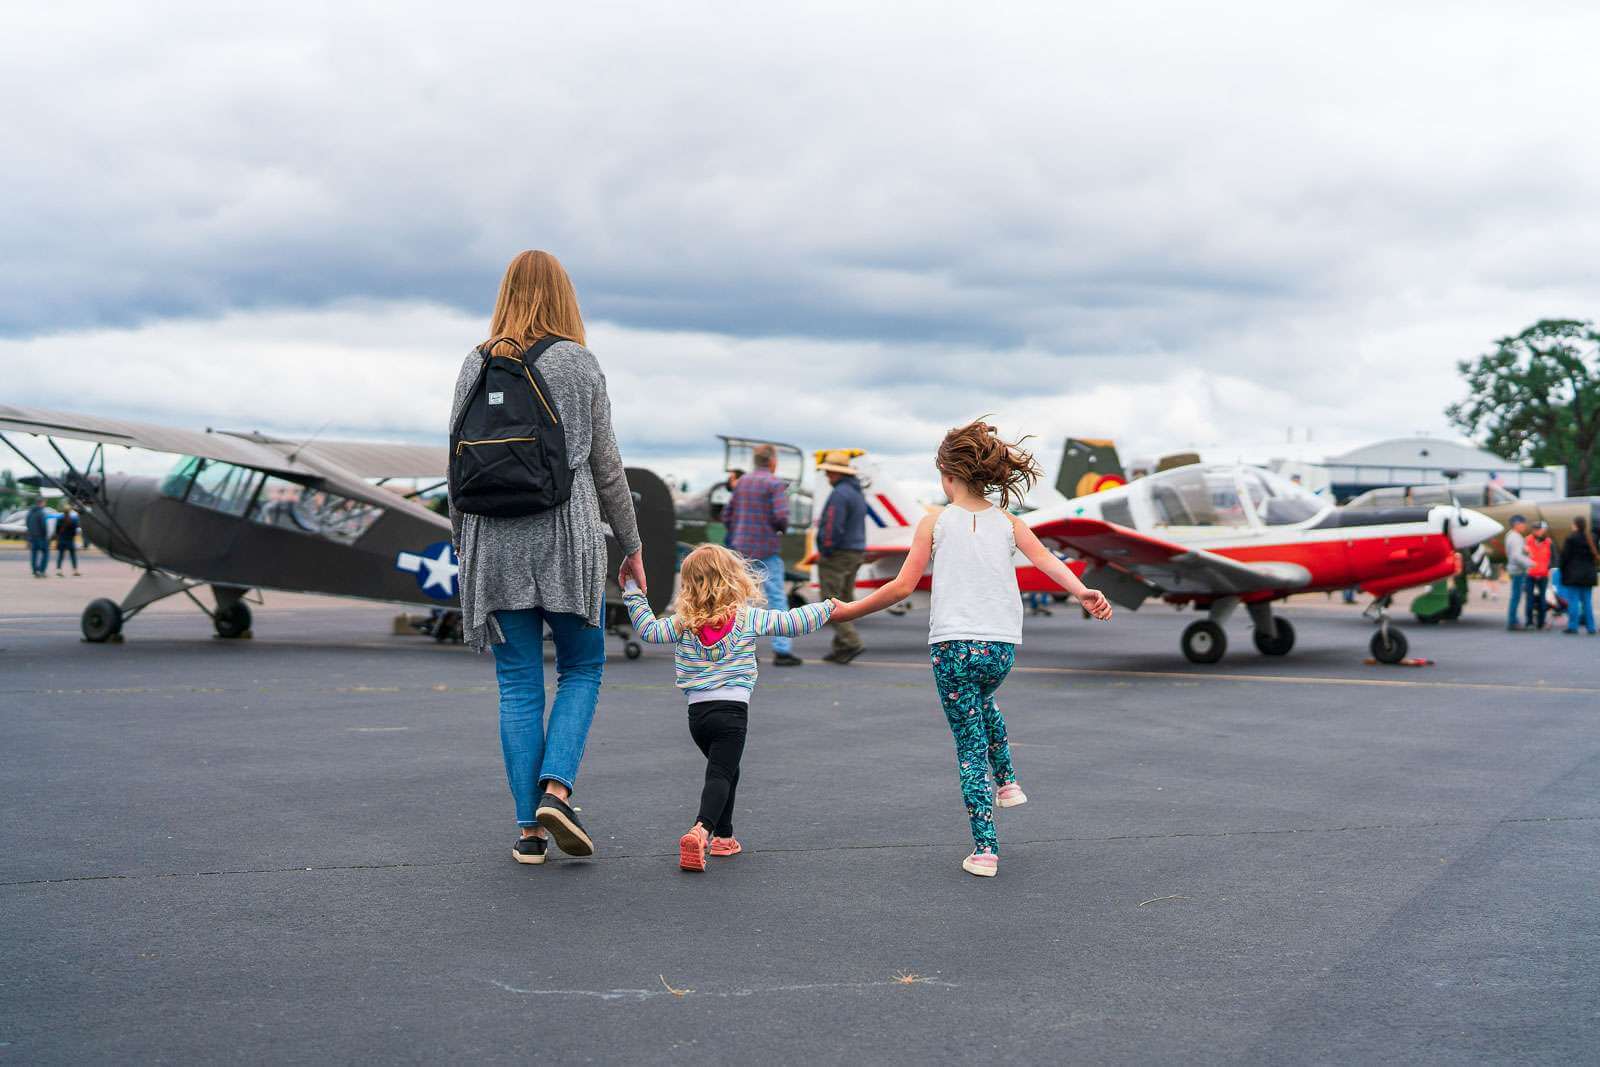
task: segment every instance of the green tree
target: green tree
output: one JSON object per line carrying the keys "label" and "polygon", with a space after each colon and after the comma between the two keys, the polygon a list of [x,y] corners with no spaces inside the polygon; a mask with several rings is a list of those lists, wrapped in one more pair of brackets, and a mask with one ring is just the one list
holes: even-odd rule
{"label": "green tree", "polygon": [[1600,335],[1589,322],[1566,319],[1541,320],[1515,336],[1498,339],[1496,351],[1457,364],[1471,391],[1468,398],[1447,408],[1446,413],[1453,423],[1497,454],[1538,465],[1567,465],[1569,492],[1590,492],[1600,480]]}
{"label": "green tree", "polygon": [[8,468],[0,471],[0,510],[10,510],[20,505],[21,495],[18,484],[12,471]]}

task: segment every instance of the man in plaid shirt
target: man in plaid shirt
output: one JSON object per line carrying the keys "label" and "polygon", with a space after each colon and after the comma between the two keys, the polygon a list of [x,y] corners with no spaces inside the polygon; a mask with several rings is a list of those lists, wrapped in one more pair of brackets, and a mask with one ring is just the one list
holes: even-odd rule
{"label": "man in plaid shirt", "polygon": [[[723,512],[722,520],[728,531],[727,545],[748,559],[760,562],[764,569],[763,588],[768,609],[784,610],[787,606],[784,578],[785,566],[781,554],[781,537],[788,527],[789,515],[786,484],[775,475],[776,453],[772,446],[763,444],[753,450],[753,471],[739,479]],[[775,666],[798,666],[803,661],[792,653],[791,638],[776,635],[772,641]]]}

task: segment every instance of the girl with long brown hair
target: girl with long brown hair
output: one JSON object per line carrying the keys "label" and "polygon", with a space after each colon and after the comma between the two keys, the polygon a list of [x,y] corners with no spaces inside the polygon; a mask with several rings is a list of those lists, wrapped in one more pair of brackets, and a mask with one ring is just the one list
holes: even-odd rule
{"label": "girl with long brown hair", "polygon": [[864,600],[835,608],[833,619],[850,619],[899,603],[912,593],[932,561],[932,593],[929,642],[934,679],[956,745],[959,777],[974,843],[973,852],[962,861],[964,871],[991,878],[998,870],[998,847],[992,807],[1013,807],[1028,800],[1017,781],[1004,721],[994,697],[1010,672],[1021,636],[1022,604],[1012,558],[1016,550],[1079,601],[1095,619],[1110,619],[1113,610],[1103,594],[1087,587],[1007,507],[1021,500],[1040,472],[1032,457],[1016,443],[1003,441],[993,425],[980,420],[948,431],[938,450],[935,463],[950,505],[921,519],[899,576]]}
{"label": "girl with long brown hair", "polygon": [[[520,864],[544,863],[548,836],[570,855],[592,855],[594,845],[569,802],[597,702],[605,658],[602,624],[606,561],[605,523],[609,525],[625,557],[622,574],[645,586],[640,540],[630,492],[614,434],[605,377],[595,356],[585,346],[584,326],[572,282],[556,257],[545,251],[523,251],[511,260],[500,285],[487,339],[467,355],[458,378],[450,425],[455,426],[489,350],[522,352],[549,336],[562,339],[537,355],[537,368],[548,388],[547,404],[563,438],[573,477],[569,499],[555,507],[519,518],[468,514],[451,507],[465,637],[472,647],[494,651],[498,684],[501,745],[519,831],[512,855]],[[546,723],[543,635],[547,626],[555,639],[557,684]]]}

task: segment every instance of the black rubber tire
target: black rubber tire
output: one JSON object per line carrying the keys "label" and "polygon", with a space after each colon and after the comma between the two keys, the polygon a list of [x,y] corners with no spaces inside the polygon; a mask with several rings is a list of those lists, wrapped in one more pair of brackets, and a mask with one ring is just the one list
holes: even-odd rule
{"label": "black rubber tire", "polygon": [[251,613],[248,605],[241,601],[235,601],[230,604],[217,610],[213,617],[214,629],[219,637],[230,639],[242,637],[251,629]]}
{"label": "black rubber tire", "polygon": [[1374,634],[1369,645],[1372,656],[1380,663],[1397,664],[1403,661],[1408,653],[1408,642],[1403,632],[1392,626],[1387,629],[1387,642],[1385,638],[1385,632],[1381,630]]}
{"label": "black rubber tire", "polygon": [[104,643],[121,631],[123,621],[120,606],[114,601],[103,597],[89,602],[81,616],[81,629],[85,640],[94,643]]}
{"label": "black rubber tire", "polygon": [[1189,661],[1199,664],[1211,664],[1220,661],[1226,652],[1227,644],[1226,633],[1220,625],[1209,620],[1201,620],[1190,624],[1183,632],[1181,639],[1182,652]]}
{"label": "black rubber tire", "polygon": [[642,651],[642,646],[636,642],[632,641],[625,642],[624,651],[625,657],[630,660],[635,660],[641,657]]}
{"label": "black rubber tire", "polygon": [[1277,632],[1275,637],[1269,637],[1265,631],[1258,628],[1253,632],[1254,645],[1261,654],[1269,656],[1282,656],[1288,654],[1294,646],[1296,635],[1293,627],[1289,620],[1279,617],[1274,620]]}

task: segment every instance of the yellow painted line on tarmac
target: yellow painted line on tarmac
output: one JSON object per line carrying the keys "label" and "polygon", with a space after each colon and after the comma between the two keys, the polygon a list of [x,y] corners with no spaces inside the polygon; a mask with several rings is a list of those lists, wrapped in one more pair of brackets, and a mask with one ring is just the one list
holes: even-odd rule
{"label": "yellow painted line on tarmac", "polygon": [[[1495,691],[1521,694],[1534,693],[1600,695],[1600,687],[1553,686],[1540,683],[1484,683],[1418,680],[1345,678],[1321,676],[1293,676],[1141,670],[1136,669],[1015,666],[1012,673],[1172,679],[1188,682],[1213,681],[1277,683],[1284,684],[1387,687]],[[854,663],[864,666],[929,669],[927,663],[910,661],[882,661],[858,659]]]}

